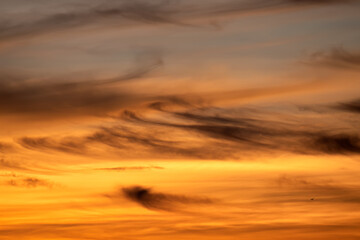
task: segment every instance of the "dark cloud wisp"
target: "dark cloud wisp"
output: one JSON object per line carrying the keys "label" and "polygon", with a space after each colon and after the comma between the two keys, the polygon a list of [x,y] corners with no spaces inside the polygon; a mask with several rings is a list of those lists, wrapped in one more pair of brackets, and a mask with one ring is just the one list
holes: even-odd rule
{"label": "dark cloud wisp", "polygon": [[45,34],[87,27],[112,26],[117,28],[139,24],[172,24],[184,26],[194,26],[190,23],[197,19],[208,19],[230,15],[243,14],[249,12],[269,11],[285,9],[296,9],[311,6],[330,4],[341,4],[353,2],[349,0],[261,0],[241,1],[229,0],[213,1],[206,4],[197,4],[192,1],[166,1],[162,0],[150,1],[144,1],[135,0],[127,1],[109,1],[105,3],[92,2],[87,9],[71,6],[71,10],[65,10],[60,8],[59,12],[29,21],[17,22],[12,19],[0,23],[0,41],[10,41],[16,39],[22,39]]}
{"label": "dark cloud wisp", "polygon": [[7,185],[18,187],[32,188],[39,187],[46,187],[50,188],[53,187],[53,183],[50,182],[45,180],[40,179],[33,177],[25,177],[21,178],[18,178],[12,179],[6,182]]}
{"label": "dark cloud wisp", "polygon": [[215,202],[208,198],[188,196],[173,194],[154,192],[152,189],[140,186],[133,186],[135,187],[122,188],[121,190],[123,195],[129,200],[135,202],[148,209],[153,210],[174,211],[178,210],[181,206],[188,205],[211,204]]}
{"label": "dark cloud wisp", "polygon": [[[360,154],[360,141],[356,129],[348,124],[344,118],[343,132],[339,130],[339,126],[330,126],[319,127],[314,125],[312,121],[303,122],[299,117],[291,121],[288,116],[280,115],[273,113],[264,113],[258,110],[253,114],[241,108],[236,110],[207,107],[203,108],[195,108],[191,105],[186,105],[186,110],[177,111],[157,108],[156,118],[126,110],[120,117],[115,117],[116,123],[112,126],[102,127],[94,133],[83,136],[62,138],[58,139],[52,138],[23,138],[18,141],[22,146],[33,150],[42,151],[54,150],[67,153],[84,154],[90,153],[93,146],[105,145],[121,156],[130,158],[173,157],[203,159],[239,159],[254,154],[274,153],[285,152],[305,154],[350,155]],[[298,122],[302,122],[301,127]]]}
{"label": "dark cloud wisp", "polygon": [[308,63],[311,65],[323,66],[331,68],[341,69],[356,70],[360,70],[360,52],[352,52],[345,49],[341,47],[337,47],[331,49],[327,51],[320,51],[312,54]]}
{"label": "dark cloud wisp", "polygon": [[38,80],[34,80],[33,77],[15,77],[14,74],[0,74],[0,114],[45,115],[55,114],[65,116],[71,115],[104,114],[108,111],[115,110],[120,107],[126,106],[147,98],[143,96],[138,96],[134,93],[130,93],[125,86],[118,86],[128,81],[142,78],[155,69],[162,65],[162,58],[157,54],[152,54],[140,58],[132,69],[125,73],[116,77],[105,79],[92,79],[84,80],[74,79],[65,81],[56,79]]}

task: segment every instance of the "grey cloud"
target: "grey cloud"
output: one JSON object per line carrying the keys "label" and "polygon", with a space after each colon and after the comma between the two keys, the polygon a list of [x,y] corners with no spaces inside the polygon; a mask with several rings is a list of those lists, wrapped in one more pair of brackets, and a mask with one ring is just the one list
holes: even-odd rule
{"label": "grey cloud", "polygon": [[204,19],[232,14],[241,14],[249,12],[270,11],[281,9],[295,9],[310,6],[332,4],[344,4],[354,1],[338,0],[266,0],[238,1],[233,0],[217,1],[206,3],[196,3],[189,1],[141,1],[133,0],[131,1],[113,1],[103,2],[93,1],[87,9],[71,6],[71,10],[62,9],[57,13],[34,20],[18,22],[12,20],[0,22],[0,41],[10,41],[16,39],[22,39],[40,35],[68,30],[76,29],[80,27],[97,27],[100,25],[119,27],[131,26],[135,24],[172,24],[184,26],[193,26],[192,21],[198,19]]}
{"label": "grey cloud", "polygon": [[359,70],[360,68],[360,52],[358,51],[349,51],[345,49],[342,47],[337,47],[331,49],[327,51],[321,51],[313,53],[307,63],[311,65],[323,66],[331,68],[344,69],[355,70]]}
{"label": "grey cloud", "polygon": [[[359,138],[356,134],[336,132],[332,129],[316,129],[310,125],[300,130],[295,123],[283,121],[267,121],[264,115],[264,119],[245,117],[240,115],[238,118],[215,115],[210,115],[212,110],[208,109],[197,113],[183,112],[165,112],[190,121],[190,122],[179,123],[163,122],[145,119],[134,113],[129,112],[125,112],[123,116],[127,120],[145,124],[158,125],[165,127],[182,129],[191,132],[197,132],[210,138],[219,140],[240,143],[237,146],[239,151],[244,151],[249,148],[260,150],[275,150],[295,152],[309,154],[360,154],[360,142]],[[198,122],[194,125],[192,122]]]}
{"label": "grey cloud", "polygon": [[147,115],[143,116],[134,111],[125,110],[122,115],[115,118],[116,122],[113,126],[103,127],[91,134],[74,138],[47,139],[25,138],[19,142],[25,147],[42,151],[50,149],[70,153],[86,154],[91,152],[92,147],[101,144],[111,148],[117,154],[127,158],[170,157],[192,158],[199,159],[240,159],[253,154],[268,154],[284,152],[319,155],[323,154],[330,155],[353,155],[360,154],[359,138],[355,130],[344,121],[344,131],[338,130],[338,126],[332,126],[316,127],[311,121],[303,122],[299,127],[299,117],[292,121],[287,116],[271,113],[271,118],[265,113],[257,109],[255,115],[242,108],[236,110],[209,107],[203,108],[195,108],[193,104],[184,105],[180,102],[182,110],[165,110],[164,106],[168,104],[157,101],[155,109],[153,104],[149,104],[152,108],[157,110],[157,118],[152,118]]}
{"label": "grey cloud", "polygon": [[131,69],[126,73],[117,77],[97,80],[95,79],[82,80],[76,79],[59,81],[58,79],[35,80],[30,77],[19,76],[17,77],[12,74],[1,74],[0,79],[0,113],[5,114],[36,115],[49,116],[57,115],[66,117],[70,115],[100,115],[123,106],[130,105],[146,98],[145,96],[138,96],[134,93],[129,93],[125,86],[118,86],[127,81],[144,77],[158,67],[162,65],[162,58],[156,53],[148,55],[140,56],[133,69]]}

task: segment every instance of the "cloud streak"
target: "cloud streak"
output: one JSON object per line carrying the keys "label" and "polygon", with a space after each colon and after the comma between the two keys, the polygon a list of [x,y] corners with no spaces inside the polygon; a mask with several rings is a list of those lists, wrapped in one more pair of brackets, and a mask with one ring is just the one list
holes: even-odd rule
{"label": "cloud streak", "polygon": [[53,184],[45,180],[40,179],[33,177],[22,177],[20,178],[12,179],[6,182],[6,184],[12,186],[17,187],[34,188],[39,187],[43,187],[52,188],[53,186]]}
{"label": "cloud streak", "polygon": [[331,49],[327,51],[319,51],[312,54],[309,61],[308,60],[308,64],[312,65],[321,66],[338,69],[355,70],[360,70],[360,52],[352,52],[345,49],[341,47],[337,47]]}
{"label": "cloud streak", "polygon": [[[123,114],[115,118],[116,122],[112,126],[102,127],[92,134],[74,137],[54,138],[34,138],[26,137],[17,141],[24,147],[38,151],[58,151],[73,154],[96,154],[93,150],[102,145],[109,147],[116,155],[130,158],[169,157],[175,158],[216,159],[240,159],[253,154],[265,154],[286,152],[300,154],[325,155],[360,155],[360,139],[356,130],[343,119],[343,130],[339,130],[337,125],[331,125],[320,127],[305,119],[301,120],[298,118],[291,121],[291,110],[288,116],[281,115],[275,112],[267,113],[260,109],[254,109],[250,111],[245,108],[232,109],[208,107],[200,108],[195,107],[191,102],[179,101],[179,110],[175,110],[177,104],[171,101],[172,107],[169,107],[167,102],[156,102],[150,105],[151,109],[156,109],[155,117],[144,116],[134,112],[126,110]],[[303,122],[299,128],[299,121]]]}
{"label": "cloud streak", "polygon": [[359,186],[345,186],[330,182],[321,182],[311,181],[303,177],[293,177],[285,175],[278,179],[279,186],[286,192],[276,193],[273,196],[277,198],[281,198],[283,202],[302,201],[317,201],[325,203],[341,203],[356,204],[360,204]]}
{"label": "cloud streak", "polygon": [[242,15],[247,13],[282,10],[291,10],[320,5],[339,4],[346,4],[354,1],[338,0],[265,0],[240,1],[230,0],[209,2],[205,4],[199,2],[198,4],[188,1],[165,1],[161,0],[155,1],[127,1],[109,1],[105,3],[90,2],[89,7],[86,9],[75,6],[71,6],[72,11],[60,11],[49,16],[45,15],[44,17],[26,21],[3,21],[0,25],[0,42],[6,42],[39,36],[46,34],[57,33],[82,28],[99,28],[99,26],[110,26],[118,29],[123,27],[144,24],[170,24],[184,26],[194,26],[192,22],[198,20],[210,19],[220,17]]}
{"label": "cloud streak", "polygon": [[156,169],[160,170],[165,168],[157,166],[156,166],[133,166],[129,167],[120,167],[104,168],[98,168],[94,170],[111,171],[120,171],[137,170],[147,170]]}
{"label": "cloud streak", "polygon": [[[131,201],[135,202],[148,209],[157,211],[161,210],[162,211],[177,211],[178,209],[187,205],[193,205],[212,204],[215,202],[208,198],[197,197],[172,194],[165,193],[155,192],[150,188],[139,186],[134,186],[132,187],[122,188],[121,191],[124,197]],[[118,197],[119,191],[116,195],[111,195],[108,197]]]}
{"label": "cloud streak", "polygon": [[73,80],[60,81],[56,79],[39,80],[35,80],[30,77],[16,77],[12,75],[4,74],[0,75],[0,113],[5,114],[40,115],[64,115],[66,116],[71,115],[104,114],[108,111],[115,110],[122,106],[127,106],[144,98],[128,92],[123,85],[122,88],[118,85],[127,81],[142,78],[163,64],[160,56],[155,54],[141,56],[135,67],[124,74],[113,78],[103,79]]}
{"label": "cloud streak", "polygon": [[358,100],[336,104],[338,105],[334,107],[337,109],[339,109],[341,110],[350,112],[355,113],[360,113],[360,99],[356,99]]}

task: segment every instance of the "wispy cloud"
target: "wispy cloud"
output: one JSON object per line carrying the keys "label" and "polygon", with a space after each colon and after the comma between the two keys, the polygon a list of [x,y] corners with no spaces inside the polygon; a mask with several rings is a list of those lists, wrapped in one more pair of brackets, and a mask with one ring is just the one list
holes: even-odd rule
{"label": "wispy cloud", "polygon": [[18,187],[32,188],[41,187],[45,187],[52,188],[54,184],[48,181],[33,177],[18,177],[20,178],[15,178],[7,181],[6,184],[11,186]]}
{"label": "wispy cloud", "polygon": [[64,139],[59,142],[52,139],[48,137],[36,138],[23,137],[17,141],[20,145],[26,148],[31,149],[41,150],[45,151],[50,150],[55,150],[63,152],[78,154],[84,154],[86,150],[86,148],[84,144],[78,141],[74,140],[70,138],[68,139]]}
{"label": "wispy cloud", "polygon": [[190,1],[164,1],[160,0],[152,1],[122,1],[109,1],[105,3],[90,2],[87,9],[78,5],[71,6],[71,11],[65,11],[59,6],[60,11],[49,16],[47,15],[41,18],[28,19],[26,22],[10,20],[0,23],[0,42],[16,40],[57,32],[62,32],[77,29],[83,27],[94,27],[104,26],[118,28],[140,24],[172,24],[184,26],[193,26],[193,21],[197,20],[228,16],[229,15],[239,15],[256,12],[283,10],[291,10],[319,5],[340,4],[346,4],[354,1],[346,0],[269,0],[237,1],[233,0],[217,1],[212,1],[205,4],[200,2],[197,4]]}
{"label": "wispy cloud", "polygon": [[283,175],[278,180],[279,186],[284,189],[279,193],[275,193],[273,197],[280,198],[282,199],[278,201],[290,202],[299,201],[317,201],[327,203],[341,203],[360,204],[359,186],[355,186],[339,185],[331,181],[318,181],[310,180],[306,178],[302,177],[298,177]]}
{"label": "wispy cloud", "polygon": [[118,198],[123,196],[129,200],[135,202],[148,209],[153,210],[172,211],[176,211],[187,205],[212,204],[215,202],[209,198],[189,196],[174,194],[155,192],[150,188],[139,186],[134,186],[132,187],[122,188],[115,193],[106,195],[111,198]]}
{"label": "wispy cloud", "polygon": [[356,100],[347,102],[343,102],[336,105],[335,108],[338,109],[354,113],[360,113],[360,99],[358,99]]}
{"label": "wispy cloud", "polygon": [[352,134],[354,135],[346,134],[338,134],[336,135],[319,135],[315,137],[313,143],[312,141],[311,146],[313,146],[313,149],[324,153],[333,154],[359,154],[360,152],[360,139],[358,135]]}
{"label": "wispy cloud", "polygon": [[3,158],[1,158],[0,161],[0,167],[1,169],[12,170],[28,170],[20,164],[19,163],[7,160],[6,160]]}
{"label": "wispy cloud", "polygon": [[116,109],[122,106],[128,106],[135,102],[146,97],[137,96],[135,93],[129,93],[124,86],[121,87],[117,85],[130,80],[138,79],[144,77],[158,67],[162,65],[162,61],[159,55],[154,53],[150,55],[146,54],[142,56],[136,61],[135,66],[126,73],[113,78],[99,79],[77,79],[63,80],[55,79],[35,80],[31,77],[21,76],[15,77],[14,74],[3,74],[0,78],[0,112],[3,114],[20,114],[50,116],[58,114],[64,116],[90,114],[104,114],[108,111]]}
{"label": "wispy cloud", "polygon": [[[347,118],[337,124],[327,124],[321,127],[317,126],[303,115],[292,120],[292,109],[288,113],[266,112],[260,108],[247,109],[241,107],[236,109],[218,108],[208,106],[199,108],[187,100],[181,101],[178,106],[171,100],[172,106],[168,107],[166,102],[162,103],[158,101],[149,105],[152,110],[152,117],[127,110],[115,118],[113,126],[101,127],[95,132],[88,135],[74,137],[54,138],[21,138],[18,142],[24,147],[38,151],[58,151],[67,153],[86,154],[94,154],[94,146],[104,145],[112,149],[114,154],[129,158],[170,157],[205,159],[241,159],[252,154],[262,154],[286,152],[301,154],[308,154],[319,155],[323,154],[334,155],[351,155],[360,154],[360,141],[355,128],[347,123]],[[343,130],[339,130],[339,124],[343,126]],[[299,121],[303,121],[300,128]],[[323,119],[329,115],[324,114]]]}
{"label": "wispy cloud", "polygon": [[119,171],[136,170],[143,170],[160,169],[160,170],[165,168],[162,167],[156,166],[132,166],[130,167],[119,167],[103,168],[96,168],[95,170],[112,171]]}
{"label": "wispy cloud", "polygon": [[0,142],[0,153],[10,152],[14,150],[14,146],[12,144],[3,142]]}
{"label": "wispy cloud", "polygon": [[336,47],[326,51],[320,51],[313,53],[307,63],[311,65],[322,66],[326,67],[339,69],[358,70],[360,69],[360,52],[358,51],[349,51],[345,49],[342,47]]}

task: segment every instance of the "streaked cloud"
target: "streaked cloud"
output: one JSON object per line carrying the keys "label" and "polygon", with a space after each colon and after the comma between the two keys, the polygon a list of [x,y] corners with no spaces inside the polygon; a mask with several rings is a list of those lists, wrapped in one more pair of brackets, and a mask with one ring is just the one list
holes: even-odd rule
{"label": "streaked cloud", "polygon": [[[339,119],[345,130],[339,130],[337,125],[327,125],[320,128],[300,115],[297,120],[291,120],[293,110],[288,110],[287,115],[274,112],[270,113],[260,109],[254,108],[250,111],[245,108],[230,109],[210,107],[198,108],[190,103],[185,104],[181,101],[179,106],[183,110],[167,110],[163,108],[164,104],[157,103],[149,105],[153,109],[156,104],[157,119],[126,110],[119,117],[114,118],[118,120],[110,127],[101,127],[96,131],[88,135],[57,138],[46,137],[38,138],[25,137],[17,140],[22,146],[36,151],[58,151],[68,153],[95,155],[96,153],[94,146],[104,145],[112,149],[113,154],[134,158],[147,158],[151,156],[164,157],[181,157],[201,159],[240,159],[254,152],[263,154],[288,152],[292,153],[318,155],[326,154],[333,155],[356,155],[360,153],[360,144],[356,129],[349,123],[347,118]],[[297,125],[302,117],[304,121],[301,128]],[[326,120],[327,114],[319,114],[320,118]]]}
{"label": "streaked cloud", "polygon": [[120,196],[122,191],[123,196],[129,200],[135,202],[148,209],[153,210],[172,211],[176,211],[180,208],[188,205],[211,204],[215,202],[208,198],[189,196],[174,194],[163,193],[159,192],[155,192],[150,188],[139,186],[134,186],[132,187],[123,188],[114,194],[106,195],[111,198],[116,198]]}
{"label": "streaked cloud", "polygon": [[310,60],[309,59],[309,64],[314,64],[319,66],[323,66],[333,68],[342,69],[355,70],[359,70],[360,68],[360,52],[358,51],[349,51],[345,49],[342,47],[336,47],[326,51],[319,51],[312,54]]}
{"label": "streaked cloud", "polygon": [[64,11],[63,6],[59,6],[59,11],[29,20],[25,21],[14,21],[14,19],[3,21],[0,25],[0,42],[11,41],[18,39],[30,38],[36,36],[77,29],[81,28],[90,27],[99,29],[101,25],[118,29],[124,27],[132,27],[139,24],[173,24],[183,26],[193,26],[193,20],[208,19],[230,15],[241,15],[249,13],[255,13],[267,11],[272,12],[278,10],[291,10],[319,5],[340,4],[347,4],[353,2],[349,0],[307,0],[303,1],[295,0],[272,0],[236,1],[232,0],[220,1],[212,1],[205,4],[201,2],[195,4],[189,1],[136,1],[111,1],[105,2],[91,1],[86,9],[80,4],[69,5],[70,11]]}
{"label": "streaked cloud", "polygon": [[[360,0],[107,0],[0,0],[0,146],[0,236],[6,240],[85,239],[163,240],[167,239],[248,240],[270,239],[281,240],[289,236],[294,240],[312,239],[349,240],[359,239],[359,167],[360,155],[359,110],[359,47],[358,34]],[[300,57],[310,52],[307,58]]]}
{"label": "streaked cloud", "polygon": [[45,187],[52,188],[54,184],[48,181],[41,179],[40,179],[33,177],[22,177],[18,178],[14,178],[10,180],[6,181],[6,184],[11,186],[18,187],[32,188],[41,187]]}
{"label": "streaked cloud", "polygon": [[131,166],[127,167],[119,167],[103,168],[98,168],[94,170],[112,171],[119,171],[136,170],[143,170],[160,169],[158,170],[164,169],[163,167],[155,166]]}
{"label": "streaked cloud", "polygon": [[360,113],[360,99],[357,99],[357,100],[346,102],[340,103],[335,106],[336,109],[338,109],[354,113]]}
{"label": "streaked cloud", "polygon": [[161,57],[156,54],[150,56],[145,53],[144,58],[140,57],[139,61],[135,62],[136,66],[127,73],[112,78],[102,79],[72,79],[63,81],[58,79],[39,79],[35,80],[31,77],[21,76],[17,77],[6,74],[0,75],[0,112],[7,114],[41,115],[58,114],[59,116],[95,114],[104,114],[121,106],[127,106],[146,97],[136,96],[136,93],[130,93],[126,90],[116,85],[120,83],[141,78],[160,66],[162,63]]}
{"label": "streaked cloud", "polygon": [[[356,204],[360,204],[360,194],[358,194],[359,186],[342,186],[330,181],[320,182],[312,181],[308,179],[303,177],[299,177],[289,176],[283,175],[278,180],[279,185],[286,190],[287,194],[283,192],[279,193],[277,197],[281,197],[283,202],[304,201],[310,201],[332,203],[341,203]],[[275,196],[278,194],[274,194],[274,198]]]}

